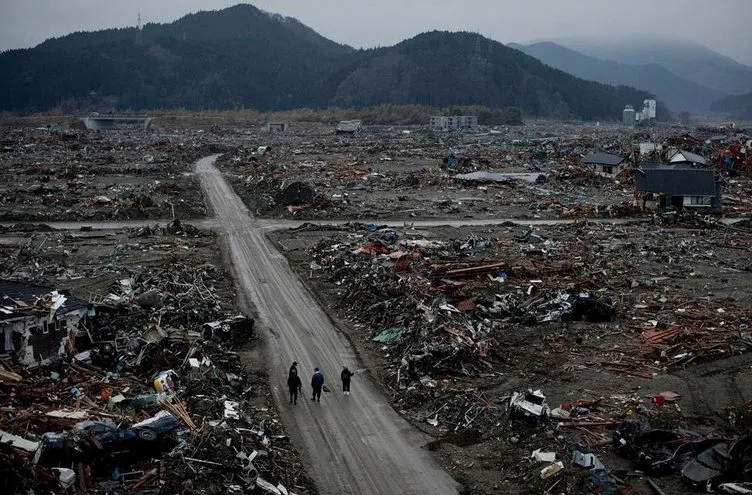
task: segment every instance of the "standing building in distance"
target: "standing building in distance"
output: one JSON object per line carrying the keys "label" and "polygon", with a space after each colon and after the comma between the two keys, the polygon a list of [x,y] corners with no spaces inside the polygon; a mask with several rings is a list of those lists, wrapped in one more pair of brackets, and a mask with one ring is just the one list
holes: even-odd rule
{"label": "standing building in distance", "polygon": [[472,130],[477,130],[478,126],[478,120],[477,116],[433,116],[430,120],[430,126],[435,130],[441,131]]}

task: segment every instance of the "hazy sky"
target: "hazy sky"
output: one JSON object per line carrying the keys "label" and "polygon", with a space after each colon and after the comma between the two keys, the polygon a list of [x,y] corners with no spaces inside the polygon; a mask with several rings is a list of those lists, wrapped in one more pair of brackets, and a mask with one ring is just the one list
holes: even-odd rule
{"label": "hazy sky", "polygon": [[[693,39],[737,60],[752,65],[752,0],[259,0],[252,3],[261,9],[295,17],[330,39],[356,47],[369,47],[390,45],[422,32],[435,29],[478,32],[502,42],[550,39],[579,36],[599,36],[620,37],[645,34],[655,37],[677,37]],[[139,11],[144,22],[170,22],[190,12],[219,9],[241,2],[234,0],[0,0],[0,50],[33,46],[48,38],[76,31],[135,25]]]}

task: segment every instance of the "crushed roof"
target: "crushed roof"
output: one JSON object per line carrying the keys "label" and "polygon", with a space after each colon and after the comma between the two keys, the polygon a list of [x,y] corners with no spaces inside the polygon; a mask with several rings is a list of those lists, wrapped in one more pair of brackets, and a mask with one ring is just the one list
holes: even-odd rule
{"label": "crushed roof", "polygon": [[[670,161],[674,163],[678,163],[685,162],[701,164],[705,165],[708,163],[706,158],[700,155],[684,150],[679,150],[671,157]],[[674,160],[680,153],[684,158],[684,160]]]}
{"label": "crushed roof", "polygon": [[[29,316],[36,313],[45,312],[49,312],[49,307],[46,308],[41,305],[34,306],[42,297],[50,295],[56,290],[52,288],[31,285],[25,283],[0,279],[0,320],[6,320],[22,316]],[[64,314],[81,309],[86,308],[89,303],[83,300],[71,296],[68,291],[58,290],[57,292],[66,297],[65,301],[62,305],[56,312],[58,314]],[[9,299],[21,302],[29,306],[29,309],[19,309],[14,302]]]}
{"label": "crushed roof", "polygon": [[347,121],[340,121],[336,127],[336,131],[345,132],[354,132],[362,128],[362,120],[349,120]]}
{"label": "crushed roof", "polygon": [[624,157],[603,152],[597,152],[583,157],[583,163],[588,164],[596,164],[611,165],[613,166],[618,165],[625,161]]}

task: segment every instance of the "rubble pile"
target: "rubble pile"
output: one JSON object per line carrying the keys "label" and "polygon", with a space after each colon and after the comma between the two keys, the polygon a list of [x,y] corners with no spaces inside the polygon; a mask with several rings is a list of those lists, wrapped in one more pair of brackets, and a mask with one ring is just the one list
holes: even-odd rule
{"label": "rubble pile", "polygon": [[742,140],[734,140],[729,143],[717,149],[714,158],[718,167],[732,172],[752,173],[752,153],[750,153],[750,148],[747,143],[742,142]]}
{"label": "rubble pile", "polygon": [[729,438],[713,433],[705,434],[683,429],[655,429],[645,422],[627,422],[619,425],[613,435],[613,445],[620,455],[631,460],[636,468],[650,475],[662,475],[670,473],[680,473],[686,484],[697,491],[728,493],[748,493],[752,487],[752,436],[747,435]]}
{"label": "rubble pile", "polygon": [[[457,396],[435,407],[431,414],[415,419],[436,426],[442,412],[448,419],[441,423],[442,436],[428,445],[432,451],[448,445],[453,467],[465,476],[483,479],[482,471],[493,470],[502,473],[494,481],[493,489],[479,490],[484,493],[523,487],[530,493],[544,492],[554,486],[562,493],[650,493],[639,489],[641,485],[668,493],[686,493],[690,490],[717,493],[743,493],[751,487],[749,424],[732,423],[714,428],[702,423],[697,430],[687,428],[681,414],[682,396],[669,390],[656,394],[614,394],[603,396],[585,388],[580,399],[551,404],[542,390],[527,389],[493,400],[487,398],[488,393],[475,393],[475,400],[464,403],[457,413]],[[471,461],[460,460],[460,450],[469,448],[477,450]],[[478,450],[478,444],[489,443],[488,450]]]}
{"label": "rubble pile", "polygon": [[[354,137],[331,136],[321,132],[259,137],[258,145],[245,145],[219,159],[219,165],[230,176],[236,190],[256,214],[302,218],[403,218],[444,217],[453,215],[490,216],[508,215],[535,218],[555,218],[567,209],[570,216],[596,215],[607,216],[630,211],[631,189],[624,193],[625,186],[587,172],[580,164],[582,155],[604,142],[594,129],[591,135],[563,135],[548,124],[537,123],[525,128],[506,128],[483,134],[439,134],[419,128],[373,128]],[[298,182],[313,191],[312,200],[280,201],[280,193]],[[622,135],[607,133],[608,149],[630,149]],[[576,208],[583,202],[590,203],[581,212]]]}
{"label": "rubble pile", "polygon": [[[391,394],[396,410],[436,438],[429,445],[456,477],[478,481],[477,493],[497,493],[523,486],[536,493],[555,488],[567,493],[612,493],[646,481],[612,443],[612,431],[623,423],[640,420],[662,429],[690,429],[734,442],[749,433],[749,406],[732,397],[711,406],[717,417],[694,404],[689,390],[672,391],[675,375],[719,369],[728,358],[748,360],[751,301],[742,295],[748,286],[752,246],[748,221],[732,225],[685,212],[667,221],[660,216],[639,222],[609,224],[584,221],[563,225],[461,227],[391,228],[384,225],[360,223],[330,226],[308,224],[274,236],[300,274],[335,313],[352,324],[351,336],[372,352],[371,371]],[[665,487],[687,484],[680,471],[701,452],[693,451],[663,474],[675,475],[656,481]],[[718,483],[750,481],[736,471],[717,478]],[[529,461],[520,461],[520,454],[541,451]],[[691,373],[686,380],[693,386],[711,378],[694,379]]]}
{"label": "rubble pile", "polygon": [[[75,233],[56,231],[45,225],[19,224],[9,226],[5,229],[13,241],[0,244],[0,252],[4,261],[0,268],[0,278],[46,284],[51,278],[58,284],[62,281],[77,282],[103,279],[109,281],[121,274],[126,275],[135,274],[126,262],[134,253],[147,252],[155,256],[172,257],[177,265],[187,269],[185,260],[194,257],[197,251],[214,246],[216,241],[214,232],[200,230],[192,225],[175,220],[167,224],[157,224],[125,230],[122,234],[105,234],[85,229]],[[90,243],[98,246],[93,257],[85,256]],[[203,268],[213,273],[217,270],[216,266],[209,264]],[[106,289],[111,283],[107,282],[101,289]],[[155,269],[165,270],[156,264]],[[139,270],[145,270],[142,264]]]}
{"label": "rubble pile", "polygon": [[[659,229],[644,235],[639,246],[628,239],[635,228],[582,223],[571,226],[550,228],[546,234],[532,229],[520,229],[512,241],[472,234],[463,239],[435,240],[414,232],[372,226],[347,234],[339,233],[323,240],[311,249],[310,276],[322,277],[341,294],[340,304],[352,318],[371,329],[373,341],[383,344],[393,361],[393,374],[398,374],[401,387],[426,374],[482,372],[491,365],[483,361],[504,359],[499,338],[517,327],[558,322],[621,322],[623,335],[631,335],[639,350],[635,355],[664,368],[745,351],[748,340],[741,334],[750,324],[748,310],[738,302],[713,300],[668,293],[667,281],[697,276],[689,263],[710,260],[729,272],[748,269],[749,260],[723,260],[710,246],[749,251],[749,238],[725,231],[700,230],[694,239],[677,240],[672,233]],[[661,276],[639,277],[621,253],[638,248],[643,262],[665,263]],[[590,243],[574,243],[569,240],[588,238]]]}
{"label": "rubble pile", "polygon": [[[163,225],[135,228],[114,235],[88,231],[75,234],[36,232],[28,234],[36,247],[32,256],[14,258],[14,274],[29,274],[36,283],[52,283],[90,288],[84,276],[97,281],[100,287],[87,298],[84,318],[55,338],[62,338],[57,355],[24,368],[13,353],[0,357],[0,488],[3,493],[51,492],[60,493],[312,493],[312,484],[281,425],[270,396],[266,377],[244,365],[240,352],[255,338],[252,319],[236,312],[228,298],[227,275],[204,254],[216,257],[215,237],[178,221]],[[20,310],[45,316],[55,308],[57,290],[28,304],[13,298],[1,302],[4,316]],[[108,247],[101,260],[91,256],[91,239]],[[66,270],[51,270],[65,250]],[[97,279],[110,280],[105,286]]]}
{"label": "rubble pile", "polygon": [[[26,372],[3,373],[0,383],[4,396],[0,426],[2,442],[11,439],[11,448],[3,449],[4,466],[17,466],[4,474],[3,493],[19,493],[22,488],[53,489],[74,486],[82,492],[118,489],[133,493],[146,493],[158,489],[174,492],[189,489],[201,493],[227,493],[227,489],[246,490],[259,486],[267,493],[279,493],[278,483],[291,489],[305,489],[308,480],[300,477],[301,466],[288,449],[289,444],[273,411],[253,404],[258,394],[251,378],[246,375],[238,355],[213,342],[190,339],[178,341],[168,337],[165,343],[156,343],[146,330],[139,339],[130,338],[120,351],[113,349],[112,366],[100,367],[90,363],[106,364],[100,359],[84,360],[81,352],[67,362]],[[112,330],[112,324],[90,332],[96,338]],[[86,346],[78,337],[75,345]],[[126,337],[120,332],[116,340]]]}

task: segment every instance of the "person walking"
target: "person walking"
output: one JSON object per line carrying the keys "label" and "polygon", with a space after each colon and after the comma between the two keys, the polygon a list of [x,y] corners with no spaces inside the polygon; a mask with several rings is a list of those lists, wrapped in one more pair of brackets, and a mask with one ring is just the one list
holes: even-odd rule
{"label": "person walking", "polygon": [[355,374],[349,370],[347,366],[344,366],[341,375],[342,386],[344,395],[349,396],[350,394],[350,387],[351,377]]}
{"label": "person walking", "polygon": [[316,401],[320,403],[321,394],[324,383],[324,376],[319,369],[320,368],[315,368],[312,377],[311,381],[311,385],[313,389],[313,393],[312,400]]}
{"label": "person walking", "polygon": [[289,391],[290,397],[290,404],[297,405],[298,391],[302,392],[302,382],[300,378],[297,373],[297,368],[291,368],[288,378],[287,383]]}

